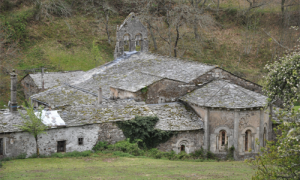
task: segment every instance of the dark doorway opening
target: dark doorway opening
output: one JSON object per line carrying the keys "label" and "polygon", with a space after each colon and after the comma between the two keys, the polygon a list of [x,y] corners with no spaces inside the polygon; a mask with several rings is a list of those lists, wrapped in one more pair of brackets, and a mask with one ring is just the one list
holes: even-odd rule
{"label": "dark doorway opening", "polygon": [[185,145],[181,145],[181,149],[180,147],[181,151],[185,151]]}
{"label": "dark doorway opening", "polygon": [[78,145],[83,145],[83,138],[78,138]]}
{"label": "dark doorway opening", "polygon": [[66,146],[66,141],[57,141],[57,152],[65,152]]}

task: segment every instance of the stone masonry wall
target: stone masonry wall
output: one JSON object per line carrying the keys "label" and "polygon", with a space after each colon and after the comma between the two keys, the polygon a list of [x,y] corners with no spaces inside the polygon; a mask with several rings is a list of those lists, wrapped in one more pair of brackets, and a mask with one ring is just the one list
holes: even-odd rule
{"label": "stone masonry wall", "polygon": [[165,152],[174,150],[177,153],[181,152],[180,151],[180,147],[182,144],[186,146],[185,150],[187,153],[191,153],[199,149],[203,146],[203,139],[204,135],[203,130],[196,130],[192,131],[182,131],[178,132],[178,134],[170,138],[167,142],[160,144],[157,148],[162,151],[166,151]]}
{"label": "stone masonry wall", "polygon": [[[99,141],[106,141],[112,144],[125,139],[125,137],[121,129],[119,129],[115,123],[104,123],[100,124],[87,125],[76,127],[71,127],[54,129],[50,129],[44,134],[39,135],[38,140],[40,154],[49,155],[57,152],[57,141],[66,141],[66,152],[91,150],[95,144]],[[36,143],[34,137],[30,134],[26,132],[15,132],[17,133],[4,134],[0,134],[0,138],[4,140],[3,146],[3,150],[4,154],[1,156],[0,154],[0,159],[6,157],[15,157],[25,152],[28,157],[36,153]],[[83,144],[79,146],[78,138],[83,138]]]}
{"label": "stone masonry wall", "polygon": [[172,80],[167,79],[163,79],[147,87],[147,98],[146,103],[149,104],[155,104],[159,103],[172,102],[176,101],[182,96],[189,92],[190,92],[196,88],[197,87],[193,84],[189,84]]}
{"label": "stone masonry wall", "polygon": [[40,91],[32,79],[28,74],[21,82],[21,84],[24,90],[25,97],[28,101],[29,99],[29,98],[31,95],[39,93]]}
{"label": "stone masonry wall", "polygon": [[123,131],[115,124],[117,123],[105,123],[101,124],[98,124],[99,128],[98,136],[98,140],[96,141],[105,141],[111,144],[113,144],[119,141],[125,140],[126,138],[123,133]]}

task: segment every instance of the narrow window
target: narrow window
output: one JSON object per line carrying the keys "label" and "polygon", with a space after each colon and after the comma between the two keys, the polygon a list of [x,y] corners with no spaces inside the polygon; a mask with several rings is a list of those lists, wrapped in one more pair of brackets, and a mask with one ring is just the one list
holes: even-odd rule
{"label": "narrow window", "polygon": [[83,145],[83,138],[78,138],[78,145]]}
{"label": "narrow window", "polygon": [[66,146],[66,141],[57,141],[57,152],[65,152],[65,146],[66,148],[65,144]]}
{"label": "narrow window", "polygon": [[249,144],[251,132],[252,131],[248,130],[245,132],[245,151],[249,151]]}
{"label": "narrow window", "polygon": [[181,151],[185,151],[185,145],[181,145]]}
{"label": "narrow window", "polygon": [[226,135],[224,130],[223,132],[222,130],[222,146],[226,145],[225,144],[225,135]]}
{"label": "narrow window", "polygon": [[263,147],[267,146],[266,145],[266,128],[264,128],[263,139]]}
{"label": "narrow window", "polygon": [[0,155],[3,155],[3,138],[0,138]]}

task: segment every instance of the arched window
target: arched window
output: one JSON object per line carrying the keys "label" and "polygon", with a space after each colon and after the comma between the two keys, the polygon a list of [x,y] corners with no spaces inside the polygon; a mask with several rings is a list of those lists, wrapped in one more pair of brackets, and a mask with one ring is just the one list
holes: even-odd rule
{"label": "arched window", "polygon": [[129,34],[125,34],[123,37],[124,44],[123,45],[124,51],[130,51],[130,35]]}
{"label": "arched window", "polygon": [[136,45],[136,49],[135,47],[136,51],[141,51],[142,49],[142,33],[141,35],[140,33],[136,35],[135,37]]}
{"label": "arched window", "polygon": [[219,133],[219,138],[218,136],[219,142],[217,143],[219,143],[218,147],[220,147],[217,149],[221,150],[225,150],[225,147],[227,143],[228,138],[227,140],[227,132],[225,130],[221,130]]}
{"label": "arched window", "polygon": [[263,137],[263,147],[267,146],[266,145],[266,136],[267,130],[266,132],[266,127],[264,128]]}
{"label": "arched window", "polygon": [[250,146],[248,145],[250,145],[251,137],[251,131],[249,130],[248,129],[245,133],[245,139],[244,144],[245,142],[244,147],[245,145],[245,151],[249,151],[250,150]]}

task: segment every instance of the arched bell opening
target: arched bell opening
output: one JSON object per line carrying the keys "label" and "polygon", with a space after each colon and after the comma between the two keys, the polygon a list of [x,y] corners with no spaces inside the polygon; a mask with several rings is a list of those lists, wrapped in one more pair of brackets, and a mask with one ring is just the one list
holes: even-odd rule
{"label": "arched bell opening", "polygon": [[130,43],[131,45],[130,40],[130,35],[129,34],[125,34],[123,37],[123,47],[124,51],[130,51]]}
{"label": "arched bell opening", "polygon": [[140,33],[136,35],[135,38],[135,50],[138,51],[142,51],[143,49],[143,48],[142,33],[141,35]]}

